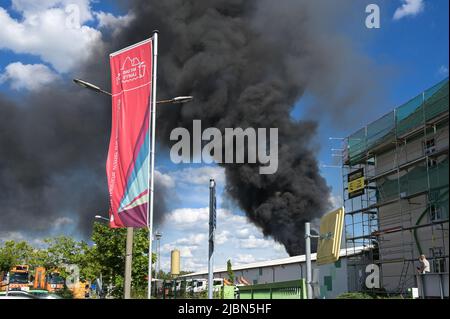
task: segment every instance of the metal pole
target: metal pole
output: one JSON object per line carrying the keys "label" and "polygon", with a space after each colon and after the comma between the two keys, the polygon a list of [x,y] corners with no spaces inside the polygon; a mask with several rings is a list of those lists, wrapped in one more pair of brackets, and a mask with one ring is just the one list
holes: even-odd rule
{"label": "metal pole", "polygon": [[132,227],[128,227],[127,229],[126,244],[125,267],[124,288],[124,298],[126,299],[130,299],[131,297],[131,292],[132,270],[132,261],[133,239],[133,229]]}
{"label": "metal pole", "polygon": [[312,269],[311,262],[311,246],[310,227],[310,223],[306,221],[305,226],[305,240],[306,248],[305,246],[306,252],[306,277],[307,293],[307,297],[308,299],[312,299],[312,288],[311,284],[312,278],[312,272],[311,267]]}
{"label": "metal pole", "polygon": [[155,266],[155,274],[154,278],[155,280],[155,284],[156,286],[156,281],[158,278],[158,267],[159,259],[158,250],[158,246],[159,238],[157,236],[158,233],[156,233],[156,254],[157,260]]}
{"label": "metal pole", "polygon": [[153,38],[153,45],[152,52],[153,50],[152,87],[152,103],[151,113],[149,113],[151,125],[151,133],[150,140],[151,144],[150,153],[150,158],[149,177],[150,175],[149,196],[150,196],[147,209],[148,209],[148,221],[149,237],[148,260],[148,299],[151,299],[152,279],[152,247],[153,225],[153,214],[154,184],[154,176],[155,154],[155,142],[156,120],[156,93],[157,71],[158,42],[158,31],[154,31]]}
{"label": "metal pole", "polygon": [[8,270],[6,278],[6,291],[5,293],[7,297],[9,292],[10,277],[10,273]]}
{"label": "metal pole", "polygon": [[160,247],[160,243],[161,237],[159,237],[158,240],[157,244],[158,244],[157,250],[158,249],[157,255],[158,253],[157,257],[158,255],[157,259],[158,257],[158,274],[161,270],[161,260]]}
{"label": "metal pole", "polygon": [[156,248],[157,262],[155,266],[155,275],[154,280],[158,279],[158,275],[160,271],[161,268],[160,263],[160,240],[162,236],[162,234],[158,231],[157,230],[155,234],[156,242]]}
{"label": "metal pole", "polygon": [[215,198],[215,183],[214,179],[210,179],[210,194],[209,217],[209,252],[208,275],[208,299],[213,299],[213,278],[214,270],[213,272],[214,254],[214,241],[216,221]]}

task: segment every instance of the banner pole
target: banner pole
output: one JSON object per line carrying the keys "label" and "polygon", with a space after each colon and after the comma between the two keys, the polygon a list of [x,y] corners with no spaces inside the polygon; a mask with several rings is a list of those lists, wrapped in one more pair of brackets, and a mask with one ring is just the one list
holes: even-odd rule
{"label": "banner pole", "polygon": [[152,285],[152,250],[153,228],[153,219],[154,197],[154,176],[155,154],[155,147],[156,115],[156,93],[157,71],[158,42],[158,31],[154,31],[153,35],[152,48],[153,55],[152,64],[153,64],[152,71],[152,95],[151,112],[149,112],[151,127],[150,144],[151,142],[150,154],[149,195],[149,202],[147,206],[148,212],[148,224],[149,235],[148,262],[148,299],[151,299]]}

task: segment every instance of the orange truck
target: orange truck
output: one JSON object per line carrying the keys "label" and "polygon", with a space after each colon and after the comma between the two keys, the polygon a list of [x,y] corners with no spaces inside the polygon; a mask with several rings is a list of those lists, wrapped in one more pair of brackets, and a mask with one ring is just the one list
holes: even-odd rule
{"label": "orange truck", "polygon": [[65,283],[65,279],[61,275],[60,271],[58,269],[54,269],[47,272],[44,267],[38,267],[35,269],[35,273],[33,285],[33,289],[39,290],[39,289],[43,290],[47,290],[48,292],[53,293],[64,289]]}
{"label": "orange truck", "polygon": [[0,272],[0,291],[6,291],[7,283],[7,272]]}
{"label": "orange truck", "polygon": [[12,267],[9,273],[9,281],[8,290],[13,291],[21,290],[25,291],[29,291],[30,287],[30,275],[29,266],[27,265],[17,265]]}

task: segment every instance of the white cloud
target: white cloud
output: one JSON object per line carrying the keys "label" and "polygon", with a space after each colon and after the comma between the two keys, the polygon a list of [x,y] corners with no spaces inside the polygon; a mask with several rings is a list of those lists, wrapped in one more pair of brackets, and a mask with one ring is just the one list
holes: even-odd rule
{"label": "white cloud", "polygon": [[[195,229],[204,228],[208,226],[209,218],[209,207],[204,207],[202,208],[184,208],[176,209],[169,213],[166,218],[166,225],[171,224],[176,227],[180,229],[192,228]],[[219,208],[217,211],[217,223],[222,225],[225,224],[233,228],[242,223],[246,223],[246,217],[234,214],[230,211],[226,209]]]}
{"label": "white cloud", "polygon": [[69,225],[74,223],[74,220],[70,218],[66,217],[61,217],[57,218],[52,222],[52,226],[56,228],[63,227],[61,226]]}
{"label": "white cloud", "polygon": [[0,247],[4,242],[9,241],[13,241],[18,242],[25,241],[32,245],[33,247],[38,248],[45,248],[47,245],[44,241],[43,239],[36,237],[35,238],[31,237],[27,237],[24,233],[15,231],[0,231]]}
{"label": "white cloud", "polygon": [[38,0],[40,1],[32,0],[12,0],[12,5],[13,9],[25,15],[33,15],[45,11],[49,9],[60,9],[62,8],[69,13],[76,11],[80,18],[79,22],[82,24],[88,21],[92,20],[93,16],[92,16],[90,4],[91,0]]}
{"label": "white cloud", "polygon": [[131,21],[135,18],[133,14],[131,12],[126,15],[120,16],[115,16],[112,14],[101,11],[99,12],[95,12],[94,14],[98,21],[98,27],[100,28],[113,30],[113,34],[114,36],[117,32],[121,28],[128,26]]}
{"label": "white cloud", "polygon": [[207,267],[206,268],[206,263],[200,263],[195,260],[196,259],[190,258],[188,259],[183,259],[181,260],[181,264],[182,270],[187,271],[206,271]]}
{"label": "white cloud", "polygon": [[172,188],[175,186],[175,182],[173,178],[169,175],[159,172],[161,171],[155,170],[155,180],[157,180],[162,185],[166,188]]}
{"label": "white cloud", "polygon": [[84,25],[78,26],[73,25],[70,18],[63,8],[59,7],[40,11],[22,11],[23,19],[19,21],[11,17],[6,10],[0,7],[0,49],[8,49],[16,53],[26,54],[30,54],[38,56],[44,61],[52,65],[58,72],[63,73],[70,71],[78,64],[86,60],[90,55],[94,47],[102,44],[101,38],[101,34],[98,30]]}
{"label": "white cloud", "polygon": [[9,83],[10,87],[15,90],[20,90],[24,89],[33,91],[37,90],[50,83],[58,79],[58,76],[51,70],[46,66],[42,64],[23,64],[20,62],[16,62],[8,65],[5,69],[4,73],[0,74],[0,83]]}
{"label": "white cloud", "polygon": [[13,232],[15,231],[9,232],[5,231],[1,231],[0,234],[0,244],[1,242],[10,241],[22,241],[26,240],[26,237],[20,232]]}
{"label": "white cloud", "polygon": [[239,265],[251,263],[256,261],[256,258],[251,254],[237,254],[237,255],[232,261],[235,265]]}
{"label": "white cloud", "polygon": [[258,249],[271,247],[274,243],[272,240],[266,240],[262,238],[257,238],[253,235],[250,235],[248,238],[240,240],[240,247],[246,249]]}
{"label": "white cloud", "polygon": [[207,206],[204,208],[197,208],[199,209],[191,208],[185,208],[177,209],[173,211],[168,215],[166,219],[167,223],[172,223],[176,226],[187,227],[192,226],[196,226],[200,223],[208,221],[209,215]]}
{"label": "white cloud", "polygon": [[215,243],[218,245],[222,245],[229,241],[231,233],[229,231],[225,230],[217,234],[216,233],[215,239]]}
{"label": "white cloud", "polygon": [[403,4],[400,7],[396,9],[393,19],[395,20],[399,20],[405,17],[410,16],[415,16],[424,11],[425,5],[424,1],[422,0],[402,0]]}
{"label": "white cloud", "polygon": [[215,179],[216,183],[225,183],[225,173],[224,168],[217,166],[203,166],[198,168],[188,168],[180,170],[170,173],[177,183],[181,183],[199,185],[208,185],[211,178]]}
{"label": "white cloud", "polygon": [[449,75],[449,71],[448,66],[443,65],[441,66],[440,67],[438,71],[438,74],[442,76],[447,76]]}
{"label": "white cloud", "polygon": [[337,208],[342,207],[343,202],[342,201],[342,196],[338,195],[331,194],[329,198],[329,202],[331,203],[332,207],[332,209],[336,209]]}
{"label": "white cloud", "polygon": [[176,245],[190,245],[197,246],[202,244],[206,242],[207,240],[207,235],[203,233],[198,233],[196,234],[190,234],[188,237],[176,240],[173,244]]}
{"label": "white cloud", "polygon": [[236,233],[236,237],[240,239],[244,239],[249,237],[250,233],[250,232],[249,228],[245,228],[238,230]]}

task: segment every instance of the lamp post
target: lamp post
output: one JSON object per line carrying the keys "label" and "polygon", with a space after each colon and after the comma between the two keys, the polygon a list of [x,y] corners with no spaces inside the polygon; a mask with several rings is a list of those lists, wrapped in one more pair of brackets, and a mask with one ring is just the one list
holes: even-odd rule
{"label": "lamp post", "polygon": [[214,243],[215,239],[216,219],[216,184],[214,179],[210,179],[210,193],[209,216],[209,243],[208,266],[208,299],[213,299],[213,292],[214,286],[213,288],[214,264]]}
{"label": "lamp post", "polygon": [[[124,289],[124,299],[130,299],[131,297],[131,283],[132,279],[131,275],[132,265],[132,255],[133,241],[134,231],[132,227],[127,227],[126,245],[125,260],[125,266]],[[95,217],[96,219],[103,220],[108,222],[111,221],[107,218],[100,215],[96,215]]]}
{"label": "lamp post", "polygon": [[157,240],[157,245],[156,249],[157,253],[157,267],[155,267],[155,280],[156,280],[158,276],[158,272],[159,272],[161,268],[160,257],[160,240],[162,236],[162,233],[158,231],[156,231],[155,236],[156,242]]}
{"label": "lamp post", "polygon": [[[124,289],[124,298],[129,300],[131,291],[131,276],[132,258],[133,236],[133,227],[127,227],[126,248],[126,261],[125,266]],[[111,97],[111,93],[103,89],[98,86],[87,81],[74,78],[73,82],[81,87],[100,93],[107,95]],[[155,104],[180,104],[189,102],[193,100],[193,96],[180,96],[169,99],[158,101],[154,101]],[[151,298],[151,254],[152,226],[152,216],[149,216],[150,221],[149,226],[149,268],[148,297]],[[151,198],[150,202],[153,202],[153,178],[151,177],[150,196]],[[152,121],[152,136],[154,136],[155,121]],[[154,150],[155,141],[152,138],[152,150]],[[150,203],[150,210],[154,209],[152,203]],[[98,215],[100,219],[106,219]],[[154,157],[152,154],[152,161],[154,161]],[[155,80],[153,85],[157,84]],[[152,167],[155,165],[152,162]]]}

